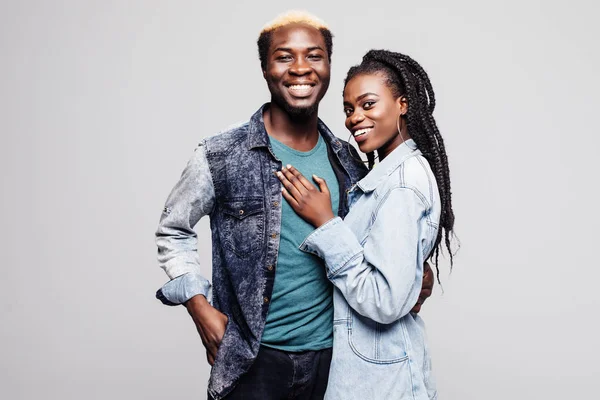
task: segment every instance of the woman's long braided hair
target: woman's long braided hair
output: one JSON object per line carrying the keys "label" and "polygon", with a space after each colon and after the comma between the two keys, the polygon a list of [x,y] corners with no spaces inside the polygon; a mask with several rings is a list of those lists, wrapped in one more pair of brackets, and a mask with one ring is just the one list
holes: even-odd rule
{"label": "woman's long braided hair", "polygon": [[[406,97],[408,105],[408,111],[403,117],[406,121],[408,133],[430,165],[436,179],[442,206],[438,233],[433,250],[429,256],[435,260],[438,283],[439,279],[438,259],[441,248],[442,238],[449,254],[451,269],[453,262],[453,255],[450,245],[450,241],[454,236],[453,231],[455,216],[452,208],[451,191],[451,185],[448,162],[443,139],[432,114],[435,107],[435,95],[427,73],[419,64],[407,55],[383,50],[371,50],[364,56],[361,64],[350,69],[344,82],[344,87],[354,77],[358,75],[381,73],[385,77],[386,83],[396,98],[402,96]],[[367,155],[370,170],[374,164],[374,152]]]}

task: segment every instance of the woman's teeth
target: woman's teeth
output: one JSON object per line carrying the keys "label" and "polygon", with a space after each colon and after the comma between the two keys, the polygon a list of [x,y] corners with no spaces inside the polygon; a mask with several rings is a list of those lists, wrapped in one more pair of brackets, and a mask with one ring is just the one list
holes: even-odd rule
{"label": "woman's teeth", "polygon": [[360,129],[354,132],[354,137],[360,136],[372,130],[372,128],[363,128],[365,129]]}

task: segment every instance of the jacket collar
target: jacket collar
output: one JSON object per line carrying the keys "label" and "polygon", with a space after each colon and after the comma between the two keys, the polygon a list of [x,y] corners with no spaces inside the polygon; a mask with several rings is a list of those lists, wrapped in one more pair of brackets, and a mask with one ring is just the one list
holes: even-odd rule
{"label": "jacket collar", "polygon": [[[264,110],[268,107],[270,103],[265,103],[257,110],[251,118],[249,123],[250,135],[249,133],[248,143],[249,149],[260,147],[269,147],[270,143],[267,131],[266,130],[263,117]],[[342,145],[338,139],[330,130],[320,118],[318,121],[318,130],[320,134],[336,153],[341,149]]]}
{"label": "jacket collar", "polygon": [[384,181],[406,160],[416,155],[420,155],[422,153],[416,148],[416,144],[411,138],[401,144],[371,170],[366,177],[359,181],[356,185],[364,192],[372,192],[378,185]]}

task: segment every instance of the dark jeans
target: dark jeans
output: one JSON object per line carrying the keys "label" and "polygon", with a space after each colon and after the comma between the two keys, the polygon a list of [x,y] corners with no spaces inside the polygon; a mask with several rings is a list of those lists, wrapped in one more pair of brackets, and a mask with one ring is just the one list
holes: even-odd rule
{"label": "dark jeans", "polygon": [[332,348],[316,351],[307,351],[296,353],[283,351],[261,346],[257,358],[247,374],[243,375],[231,393],[225,397],[225,400],[285,400],[289,399],[310,400],[323,399],[327,385],[332,353]]}

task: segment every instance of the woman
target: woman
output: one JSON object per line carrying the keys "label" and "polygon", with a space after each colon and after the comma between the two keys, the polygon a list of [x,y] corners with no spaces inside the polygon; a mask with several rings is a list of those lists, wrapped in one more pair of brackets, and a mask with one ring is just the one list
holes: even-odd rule
{"label": "woman", "polygon": [[[454,221],[451,199],[449,170],[443,141],[432,115],[435,104],[433,89],[426,73],[420,65],[409,57],[398,53],[371,50],[365,55],[361,64],[350,69],[344,85],[344,108],[346,123],[362,152],[366,152],[371,172],[347,192],[351,210],[343,221],[333,213],[327,185],[323,179],[313,176],[320,190],[290,165],[277,173],[283,184],[283,196],[297,213],[317,229],[306,238],[300,249],[316,254],[325,260],[328,277],[334,285],[334,349],[326,398],[334,400],[437,399],[437,394],[432,376],[423,323],[419,316],[410,312],[419,295],[425,261],[433,257],[437,260],[443,239],[450,255],[450,242]],[[376,152],[380,163],[373,169]]]}

